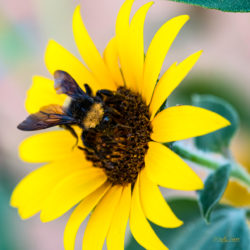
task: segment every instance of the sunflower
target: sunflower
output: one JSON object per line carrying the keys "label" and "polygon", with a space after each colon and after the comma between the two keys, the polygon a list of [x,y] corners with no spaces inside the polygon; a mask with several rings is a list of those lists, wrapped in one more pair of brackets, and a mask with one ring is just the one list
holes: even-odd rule
{"label": "sunflower", "polygon": [[[201,55],[201,51],[194,53],[179,64],[175,63],[158,79],[164,59],[173,41],[182,27],[190,17],[186,15],[178,16],[165,23],[157,32],[151,42],[145,57],[144,54],[143,28],[146,15],[153,1],[143,5],[135,14],[130,22],[130,13],[134,0],[126,0],[122,6],[117,17],[115,37],[110,40],[102,58],[88,34],[81,17],[79,5],[75,11],[73,17],[73,31],[76,43],[87,68],[63,47],[54,41],[49,42],[45,55],[45,63],[50,73],[55,76],[55,89],[52,80],[38,76],[33,77],[33,84],[27,95],[26,108],[31,114],[19,128],[33,124],[31,130],[54,126],[60,120],[64,128],[34,135],[24,140],[20,146],[20,157],[25,161],[33,163],[47,163],[31,173],[18,184],[11,197],[11,205],[17,207],[21,218],[26,219],[40,212],[41,222],[49,222],[61,216],[77,204],[66,225],[64,236],[64,245],[66,250],[73,250],[78,229],[87,216],[91,213],[84,235],[82,245],[83,249],[101,249],[106,239],[108,249],[124,249],[124,239],[128,218],[131,231],[135,239],[146,249],[167,249],[154,232],[148,220],[162,227],[173,228],[181,226],[183,222],[177,218],[162,196],[158,186],[185,191],[203,189],[203,183],[187,164],[166,145],[172,142],[206,134],[229,125],[229,122],[217,114],[201,108],[186,105],[169,107],[161,111],[163,103],[191,69]],[[72,118],[76,109],[81,119]],[[78,95],[85,97],[81,101]],[[81,88],[84,83],[86,88]]]}

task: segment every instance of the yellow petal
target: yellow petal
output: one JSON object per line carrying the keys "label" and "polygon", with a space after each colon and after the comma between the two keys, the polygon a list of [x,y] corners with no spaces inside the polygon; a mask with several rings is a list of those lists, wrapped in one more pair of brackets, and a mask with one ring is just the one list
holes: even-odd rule
{"label": "yellow petal", "polygon": [[[165,92],[167,92],[166,88],[171,88],[171,86],[173,85],[169,84],[172,79],[176,79],[173,77],[176,75],[177,67],[177,62],[174,62],[167,70],[156,85],[149,107],[150,115],[150,120],[154,120],[152,119],[156,116],[155,115],[163,103],[165,102],[166,98],[165,99],[166,95]],[[165,89],[162,88],[166,87],[165,88]],[[160,82],[160,87],[159,85]]]}
{"label": "yellow petal", "polygon": [[106,176],[102,170],[97,168],[88,168],[79,171],[69,176],[57,185],[54,190],[50,193],[49,197],[44,202],[40,216],[41,222],[47,222],[56,219],[62,215],[83,199],[88,195],[94,191],[106,181]]}
{"label": "yellow petal", "polygon": [[138,243],[146,249],[155,249],[159,250],[164,249],[164,250],[168,249],[160,240],[155,233],[151,227],[144,214],[141,206],[139,194],[139,176],[134,187],[132,198],[131,206],[130,219],[130,226],[131,232]]}
{"label": "yellow petal", "polygon": [[101,250],[107,234],[116,208],[120,200],[120,199],[122,192],[122,186],[121,186],[115,185],[117,186],[113,186],[103,198],[94,211],[91,216],[88,223],[84,234],[83,241],[82,249],[87,250],[91,249],[96,250]]}
{"label": "yellow petal", "polygon": [[147,176],[145,169],[141,171],[140,176],[140,188],[139,186],[142,206],[145,215],[149,220],[158,225],[164,227],[169,228],[173,228],[181,226],[183,222],[177,218],[168,205],[162,195],[159,189],[156,184],[151,181]]}
{"label": "yellow petal", "polygon": [[80,6],[77,6],[74,13],[73,18],[73,32],[76,44],[83,59],[91,71],[102,87],[102,88],[114,90],[116,89],[116,87],[112,78],[101,56],[91,38],[88,33],[84,24],[82,20],[80,10]]}
{"label": "yellow petal", "polygon": [[100,86],[100,85],[93,76],[79,60],[75,57],[68,51],[66,49],[56,42],[52,40],[50,40],[47,46],[47,48],[45,54],[45,63],[49,72],[53,75],[56,70],[61,70],[66,72],[71,75],[74,79],[79,85],[81,87],[86,83],[95,91],[99,90],[103,86]]}
{"label": "yellow petal", "polygon": [[108,230],[107,241],[107,246],[108,250],[124,250],[124,245],[125,233],[128,219],[130,210],[131,200],[131,185],[129,184],[123,188],[121,198],[113,216],[109,231]]}
{"label": "yellow petal", "polygon": [[162,65],[164,61],[166,55],[172,43],[176,37],[182,26],[186,23],[189,18],[187,15],[184,15],[173,18],[164,24],[157,32],[149,46],[145,59],[143,83],[142,90],[142,94],[145,99],[147,104],[149,104],[152,97],[153,91],[161,70]]}
{"label": "yellow petal", "polygon": [[228,184],[224,194],[223,193],[222,202],[224,203],[238,207],[245,207],[250,206],[250,190],[245,186],[238,182],[234,180],[230,180]]}
{"label": "yellow petal", "polygon": [[88,215],[94,208],[98,203],[110,187],[111,185],[107,183],[106,183],[89,195],[77,206],[71,215],[69,219],[65,228],[64,235],[64,246],[65,250],[74,250],[75,240],[77,233],[78,230],[83,221],[85,220]]}
{"label": "yellow petal", "polygon": [[32,85],[28,91],[26,100],[25,104],[26,110],[30,113],[34,113],[39,111],[41,107],[51,104],[56,104],[61,105],[65,102],[66,96],[67,95],[58,95],[55,90],[53,81],[47,78],[40,76],[34,76]]}
{"label": "yellow petal", "polygon": [[230,125],[230,122],[218,114],[208,110],[199,107],[184,105],[180,106],[176,106],[168,108],[159,113],[153,120],[152,123],[153,131],[151,135],[152,139],[159,142],[170,142],[174,141],[187,139],[193,137],[204,135],[227,126]]}
{"label": "yellow petal", "polygon": [[68,176],[81,169],[87,168],[91,167],[89,163],[85,165],[80,161],[76,162],[75,160],[75,154],[73,154],[68,158],[57,161],[43,166],[32,172],[23,179],[17,186],[14,190],[11,199],[11,205],[18,208],[20,216],[24,219],[26,219],[32,216],[40,211],[45,200],[58,183]]}
{"label": "yellow petal", "polygon": [[130,59],[130,67],[134,76],[134,82],[128,83],[127,81],[127,86],[136,91],[140,90],[141,92],[141,88],[143,77],[144,55],[144,23],[146,16],[147,13],[150,7],[152,6],[153,2],[148,2],[139,9],[135,14],[132,19],[130,27]]}
{"label": "yellow petal", "polygon": [[116,86],[123,86],[124,84],[123,78],[121,72],[119,64],[119,60],[118,53],[117,45],[115,37],[114,36],[109,42],[104,51],[104,56],[103,54],[104,60],[116,84]]}
{"label": "yellow petal", "polygon": [[130,51],[129,40],[129,21],[131,9],[133,4],[134,0],[126,0],[122,6],[118,14],[116,22],[116,37],[117,45],[119,56],[121,67],[124,79],[125,79],[125,84],[129,86],[130,83],[131,85],[134,81],[132,70],[130,66],[129,49]]}
{"label": "yellow petal", "polygon": [[203,51],[199,51],[191,55],[183,61],[177,65],[174,63],[165,73],[161,78],[157,84],[155,89],[154,92],[150,106],[151,120],[155,115],[156,113],[164,102],[170,95],[173,91],[176,88],[189,72],[195,64],[199,58],[202,52]]}
{"label": "yellow petal", "polygon": [[190,191],[191,190],[197,190],[203,188],[203,182],[199,177],[179,156],[173,152],[167,147],[159,143],[155,142],[149,142],[149,148],[146,154],[145,159],[145,170],[149,179],[154,182],[154,183],[164,187],[173,189]]}
{"label": "yellow petal", "polygon": [[35,163],[53,161],[51,160],[61,159],[66,157],[75,152],[82,156],[83,160],[85,159],[83,152],[76,147],[75,148],[76,139],[68,131],[62,130],[54,131],[37,134],[30,137],[24,140],[20,145],[19,150],[20,158],[25,161]]}

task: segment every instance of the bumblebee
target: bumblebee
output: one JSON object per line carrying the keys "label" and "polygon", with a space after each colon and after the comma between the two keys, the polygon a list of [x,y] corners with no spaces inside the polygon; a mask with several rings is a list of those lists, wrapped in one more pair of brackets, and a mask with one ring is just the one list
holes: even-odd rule
{"label": "bumblebee", "polygon": [[44,129],[55,126],[59,125],[69,130],[76,138],[76,134],[71,126],[76,125],[85,130],[98,126],[103,120],[108,122],[108,110],[105,110],[104,97],[115,95],[112,91],[106,90],[99,90],[94,97],[91,89],[88,84],[84,84],[85,91],[83,91],[72,77],[68,73],[59,70],[54,73],[54,80],[55,78],[54,86],[57,94],[65,94],[69,97],[65,105],[61,106],[56,104],[52,104],[47,106],[42,107],[39,112],[29,115],[23,122],[18,125],[18,129],[25,131],[31,131]]}
{"label": "bumblebee", "polygon": [[[55,81],[54,85],[55,89],[58,94],[66,94],[68,99],[63,106],[54,104],[42,107],[39,112],[29,115],[22,123],[18,125],[18,129],[28,131],[44,129],[58,125],[69,131],[77,139],[76,143],[73,147],[77,146],[84,154],[86,159],[92,162],[94,167],[100,168],[104,169],[110,182],[114,184],[134,183],[140,170],[144,165],[144,156],[148,148],[148,141],[150,141],[151,127],[149,110],[142,97],[123,86],[119,87],[114,91],[102,89],[93,94],[91,88],[86,84],[84,84],[84,91],[69,74],[63,71],[56,71],[54,75]],[[81,136],[75,132],[75,125],[81,128]],[[79,137],[82,141],[83,147],[78,145]]]}

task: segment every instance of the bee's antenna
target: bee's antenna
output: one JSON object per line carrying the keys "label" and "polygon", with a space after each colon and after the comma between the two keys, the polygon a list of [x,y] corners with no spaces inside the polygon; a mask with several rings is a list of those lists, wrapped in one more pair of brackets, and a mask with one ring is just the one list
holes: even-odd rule
{"label": "bee's antenna", "polygon": [[92,93],[93,95],[92,90],[90,87],[86,82],[84,85],[86,92],[86,94],[92,97]]}

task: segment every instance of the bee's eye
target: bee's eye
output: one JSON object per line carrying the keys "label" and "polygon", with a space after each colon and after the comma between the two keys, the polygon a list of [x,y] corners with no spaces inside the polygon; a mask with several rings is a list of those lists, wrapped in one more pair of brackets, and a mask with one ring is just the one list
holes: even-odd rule
{"label": "bee's eye", "polygon": [[109,122],[110,120],[110,118],[108,116],[104,116],[103,121],[105,123]]}

